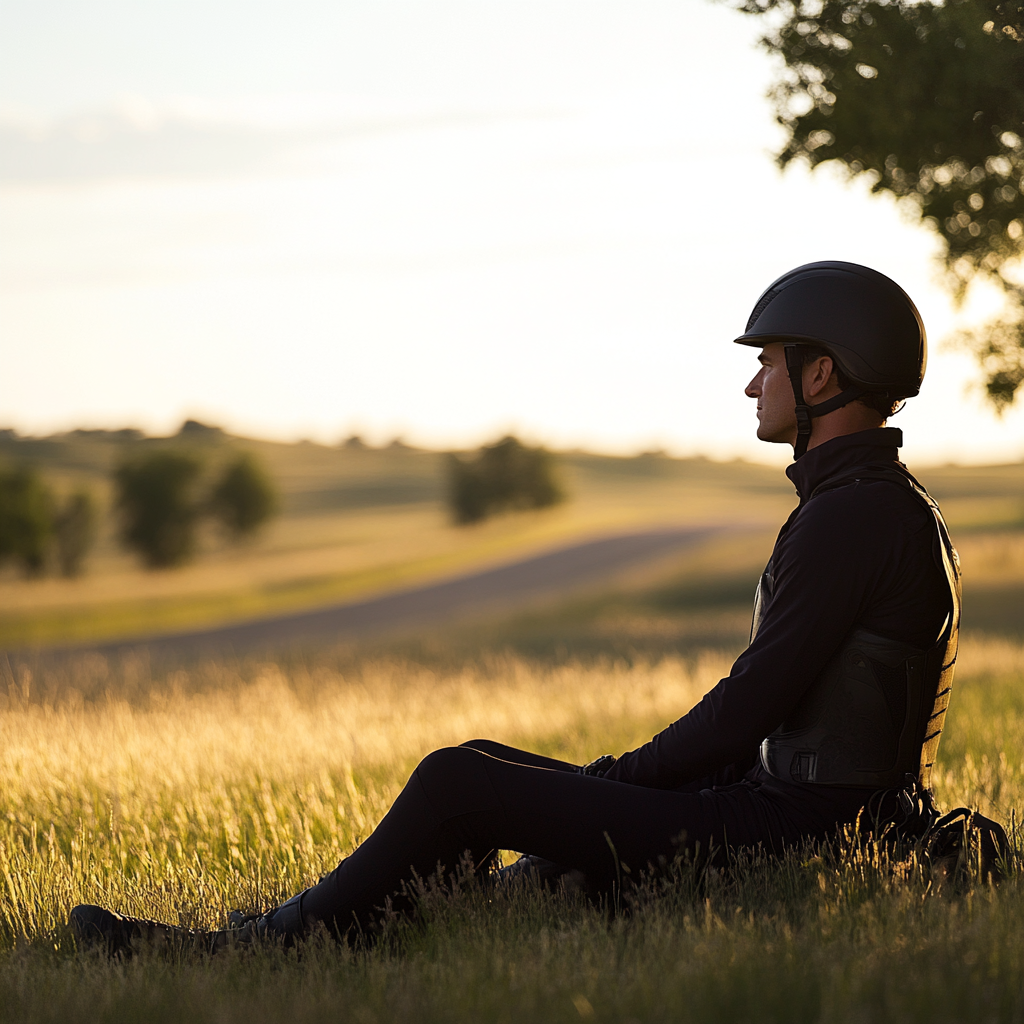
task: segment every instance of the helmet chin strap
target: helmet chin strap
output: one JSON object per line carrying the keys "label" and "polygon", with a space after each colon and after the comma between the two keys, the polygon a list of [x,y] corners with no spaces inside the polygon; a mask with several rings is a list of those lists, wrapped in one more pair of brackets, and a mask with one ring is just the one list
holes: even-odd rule
{"label": "helmet chin strap", "polygon": [[839,394],[824,402],[813,406],[808,405],[804,399],[802,387],[803,359],[803,346],[796,344],[787,344],[784,348],[787,368],[796,403],[797,437],[794,449],[794,459],[798,459],[806,453],[812,430],[812,418],[824,415],[844,406],[866,393],[865,389],[857,385],[852,385]]}

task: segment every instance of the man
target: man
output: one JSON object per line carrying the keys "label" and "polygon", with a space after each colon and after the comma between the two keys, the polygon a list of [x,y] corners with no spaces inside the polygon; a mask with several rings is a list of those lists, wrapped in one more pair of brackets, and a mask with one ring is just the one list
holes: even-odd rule
{"label": "man", "polygon": [[[320,923],[339,936],[372,928],[380,909],[413,877],[454,870],[467,853],[475,866],[488,865],[497,849],[526,850],[548,862],[583,872],[593,889],[611,888],[622,869],[643,870],[689,848],[761,847],[775,852],[802,840],[826,837],[856,818],[878,793],[912,784],[927,789],[949,693],[957,644],[960,600],[958,560],[936,505],[897,459],[902,433],[883,424],[899,402],[918,394],[925,368],[926,340],[919,314],[908,296],[890,279],[863,266],[829,261],[800,267],[779,279],[759,299],[738,343],[760,349],[760,368],[745,390],[757,403],[760,440],[793,445],[796,462],[787,470],[801,500],[781,532],[759,585],[750,644],[729,673],[695,708],[638,749],[582,768],[482,740],[433,752],[422,762],[373,834],[321,882],[257,919],[236,919],[234,928],[193,936],[210,948],[263,935],[291,941]],[[141,937],[161,941],[193,934],[90,907],[77,907],[70,918],[79,935],[122,949]]]}

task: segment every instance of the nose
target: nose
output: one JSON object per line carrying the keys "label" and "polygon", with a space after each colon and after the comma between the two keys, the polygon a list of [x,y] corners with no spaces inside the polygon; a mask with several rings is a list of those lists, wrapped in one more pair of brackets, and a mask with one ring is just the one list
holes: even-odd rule
{"label": "nose", "polygon": [[763,373],[763,368],[748,384],[745,389],[745,396],[752,398],[760,398],[762,394],[762,384],[761,380]]}

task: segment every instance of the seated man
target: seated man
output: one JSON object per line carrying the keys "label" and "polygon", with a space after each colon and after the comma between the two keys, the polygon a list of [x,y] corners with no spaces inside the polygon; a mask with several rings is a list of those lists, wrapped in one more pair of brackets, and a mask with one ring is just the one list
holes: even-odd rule
{"label": "seated man", "polygon": [[[883,426],[899,402],[918,393],[924,372],[927,345],[920,317],[909,297],[889,278],[853,263],[825,262],[803,266],[779,278],[759,299],[738,343],[760,349],[760,368],[745,390],[757,403],[759,439],[794,446],[795,462],[787,471],[801,499],[781,531],[758,588],[750,643],[730,672],[697,706],[642,747],[584,768],[484,741],[435,751],[424,759],[375,831],[327,877],[261,917],[200,937],[209,947],[262,935],[293,940],[320,922],[338,936],[372,928],[381,907],[414,877],[455,870],[467,853],[475,866],[487,865],[498,848],[524,851],[584,874],[592,889],[610,888],[623,865],[639,872],[689,848],[759,847],[778,852],[788,844],[825,837],[856,818],[875,794],[913,783],[927,791],[949,694],[957,646],[960,600],[958,561],[937,506],[897,458],[902,432]],[[76,907],[70,919],[78,934],[121,948],[140,936],[162,941],[189,933],[93,907]]]}

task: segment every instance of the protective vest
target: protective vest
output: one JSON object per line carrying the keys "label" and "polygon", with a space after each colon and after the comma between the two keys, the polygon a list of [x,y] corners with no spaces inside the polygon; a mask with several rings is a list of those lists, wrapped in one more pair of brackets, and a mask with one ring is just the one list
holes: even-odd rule
{"label": "protective vest", "polygon": [[[959,560],[939,508],[924,488],[898,463],[891,468],[877,467],[823,481],[810,496],[863,480],[887,480],[909,491],[932,515],[936,532],[933,552],[949,587],[951,607],[935,644],[926,651],[855,627],[780,726],[760,744],[762,765],[773,777],[790,782],[883,789],[903,787],[911,776],[923,789],[928,789],[950,694],[958,645],[961,599]],[[751,639],[756,635],[774,590],[773,565],[771,559],[761,578],[755,600]]]}

